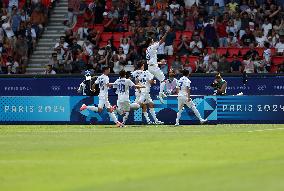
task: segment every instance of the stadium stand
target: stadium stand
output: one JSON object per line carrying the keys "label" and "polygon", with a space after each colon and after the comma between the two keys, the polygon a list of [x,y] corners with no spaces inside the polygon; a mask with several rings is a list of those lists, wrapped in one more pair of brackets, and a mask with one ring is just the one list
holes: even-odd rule
{"label": "stadium stand", "polygon": [[[138,61],[145,58],[146,40],[150,37],[158,40],[170,26],[173,29],[163,45],[158,48],[158,59],[167,59],[168,69],[172,67],[175,55],[181,56],[181,65],[177,68],[182,69],[185,65],[185,61],[189,61],[192,72],[213,73],[218,71],[220,59],[225,59],[225,63],[231,65],[235,54],[242,65],[242,71],[246,68],[246,64],[253,65],[254,73],[262,73],[266,72],[277,73],[283,64],[284,35],[283,1],[266,1],[261,3],[257,1],[220,1],[221,5],[210,2],[199,1],[193,4],[189,1],[177,0],[169,1],[161,0],[155,1],[149,0],[145,1],[131,0],[110,0],[104,1],[100,0],[90,1],[68,0],[68,19],[62,29],[67,28],[65,34],[65,42],[68,48],[61,50],[60,54],[55,52],[48,54],[54,73],[81,73],[85,69],[89,69],[96,73],[101,72],[102,67],[107,65],[132,71]],[[120,46],[123,50],[123,55],[117,54]],[[40,4],[46,4],[50,7],[49,3],[44,2]],[[197,69],[202,65],[204,69]],[[46,9],[44,13],[49,13]],[[56,55],[56,59],[51,56]]]}

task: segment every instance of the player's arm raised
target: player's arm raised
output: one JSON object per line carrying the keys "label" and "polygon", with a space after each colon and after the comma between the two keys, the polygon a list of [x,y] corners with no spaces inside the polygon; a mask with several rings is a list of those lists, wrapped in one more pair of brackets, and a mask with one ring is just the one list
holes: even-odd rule
{"label": "player's arm raised", "polygon": [[165,42],[166,37],[171,29],[170,26],[168,29],[160,40],[159,43],[160,46],[163,42]]}

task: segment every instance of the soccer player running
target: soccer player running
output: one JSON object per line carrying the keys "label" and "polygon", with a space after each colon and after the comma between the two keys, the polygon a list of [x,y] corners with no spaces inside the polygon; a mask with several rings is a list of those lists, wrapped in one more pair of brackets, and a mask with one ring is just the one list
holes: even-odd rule
{"label": "soccer player running", "polygon": [[202,119],[202,118],[198,110],[197,110],[195,105],[192,101],[190,97],[190,86],[191,82],[188,77],[189,75],[189,71],[187,70],[183,70],[183,77],[181,77],[178,81],[177,87],[178,95],[178,110],[179,110],[177,114],[176,123],[175,125],[177,126],[179,125],[179,121],[184,108],[184,105],[188,106],[188,108],[192,109],[194,113],[197,117],[202,125],[204,123],[208,120],[206,120]]}
{"label": "soccer player running", "polygon": [[139,82],[140,83],[144,86],[146,87],[144,88],[142,88],[138,103],[141,105],[144,116],[147,122],[147,124],[152,124],[147,112],[147,106],[148,104],[150,114],[152,115],[155,124],[163,124],[163,122],[159,121],[156,116],[156,114],[154,110],[154,103],[151,98],[150,92],[151,84],[155,84],[156,83],[154,79],[153,81],[154,75],[149,72],[148,70],[146,71],[144,71],[144,65],[142,62],[139,69],[143,71],[139,76],[138,78]]}
{"label": "soccer player running", "polygon": [[122,70],[119,73],[120,78],[116,80],[113,84],[113,88],[117,88],[116,94],[117,92],[118,96],[117,105],[117,110],[120,115],[124,114],[122,125],[124,126],[127,120],[129,115],[130,109],[137,109],[140,107],[139,104],[135,103],[130,104],[129,93],[129,88],[131,87],[140,88],[144,88],[144,86],[139,85],[135,85],[130,79],[126,79],[126,71]]}
{"label": "soccer player running", "polygon": [[117,119],[113,112],[113,109],[108,99],[108,91],[110,86],[111,88],[111,84],[109,82],[109,78],[108,76],[110,72],[110,68],[108,67],[103,67],[102,72],[104,73],[96,79],[95,84],[99,84],[99,86],[100,92],[98,96],[99,98],[99,102],[98,107],[94,106],[88,106],[84,104],[81,106],[80,110],[82,111],[86,109],[96,112],[102,112],[103,108],[106,107],[108,111],[110,117],[116,124],[119,128],[122,125]]}
{"label": "soccer player running", "polygon": [[162,44],[165,40],[167,35],[170,29],[168,29],[164,35],[160,40],[161,41],[156,42],[155,43],[153,39],[149,39],[149,46],[146,50],[146,58],[148,66],[148,71],[157,78],[160,82],[160,89],[158,97],[161,103],[165,103],[164,102],[163,98],[167,96],[164,94],[165,82],[165,77],[162,71],[159,67],[158,65],[161,64],[165,64],[165,62],[159,62],[158,64],[157,57],[157,50],[161,43]]}

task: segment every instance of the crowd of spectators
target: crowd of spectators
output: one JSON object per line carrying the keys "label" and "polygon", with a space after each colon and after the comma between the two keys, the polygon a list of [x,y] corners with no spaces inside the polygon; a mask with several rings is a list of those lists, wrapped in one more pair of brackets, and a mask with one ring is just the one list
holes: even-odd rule
{"label": "crowd of spectators", "polygon": [[30,1],[12,0],[6,0],[0,1],[0,66],[0,74],[21,74],[25,73],[26,68],[28,61],[29,56],[35,48],[38,39],[41,35],[44,29],[48,16],[48,5],[40,1],[34,0]]}
{"label": "crowd of spectators", "polygon": [[[87,68],[95,73],[100,73],[103,66],[110,66],[113,73],[117,73],[122,69],[133,70],[138,60],[145,59],[145,50],[147,46],[147,39],[152,38],[158,40],[166,31],[170,29],[165,41],[158,47],[158,58],[168,60],[167,65],[161,66],[165,74],[171,68],[177,73],[184,68],[199,73],[239,73],[243,72],[252,73],[283,72],[283,64],[278,66],[278,70],[272,70],[272,56],[283,56],[284,46],[284,25],[283,0],[276,1],[272,0],[175,0],[168,1],[164,0],[109,0],[105,1],[99,0],[89,1],[69,0],[68,17],[67,25],[73,28],[66,31],[66,33],[56,45],[50,62],[52,73],[80,73]],[[231,53],[229,48],[241,49],[237,52]],[[115,38],[116,34],[121,34],[119,39]],[[225,49],[221,54],[219,48]],[[106,39],[106,33],[111,35]]]}

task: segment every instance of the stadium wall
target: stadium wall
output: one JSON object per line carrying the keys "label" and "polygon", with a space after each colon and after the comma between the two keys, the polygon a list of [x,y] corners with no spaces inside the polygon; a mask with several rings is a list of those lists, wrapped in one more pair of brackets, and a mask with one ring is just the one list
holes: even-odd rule
{"label": "stadium wall", "polygon": [[[47,77],[49,78],[33,77],[10,78],[5,75],[5,77],[0,78],[0,96],[78,96],[77,89],[80,83],[84,80],[84,76],[72,77]],[[284,76],[266,75],[253,75],[248,77],[248,82],[244,85],[242,76],[225,76],[224,79],[228,82],[228,86],[227,95],[235,95],[241,92],[245,95],[284,95]],[[192,86],[192,95],[213,95],[213,90],[210,86],[214,79],[214,76],[191,76]],[[152,89],[153,96],[157,94],[159,89],[159,84],[156,84]],[[118,78],[115,76],[110,76],[110,82],[113,82]],[[114,91],[110,91],[110,95],[115,95]],[[133,92],[130,94],[133,95]]]}
{"label": "stadium wall", "polygon": [[[93,105],[98,103],[98,97],[76,96],[0,96],[1,107],[0,112],[0,123],[5,124],[112,124],[106,110],[99,114],[88,110],[80,111],[79,109],[82,104]],[[192,98],[203,118],[208,118],[210,124],[225,123],[284,123],[284,96],[193,96]],[[174,124],[177,110],[177,101],[176,97],[172,96],[166,99],[166,104],[161,104],[158,99],[154,99],[157,117],[166,124]],[[198,122],[196,118],[190,109],[186,108],[182,115],[180,124],[197,124]],[[141,109],[130,113],[128,124],[141,124],[145,122],[143,118]],[[110,96],[110,102],[115,105],[117,96]],[[131,95],[132,102],[136,98]]]}

